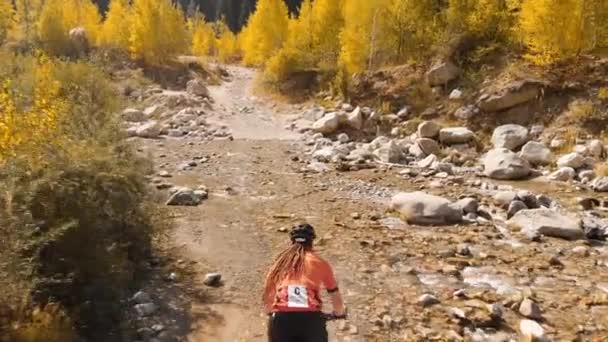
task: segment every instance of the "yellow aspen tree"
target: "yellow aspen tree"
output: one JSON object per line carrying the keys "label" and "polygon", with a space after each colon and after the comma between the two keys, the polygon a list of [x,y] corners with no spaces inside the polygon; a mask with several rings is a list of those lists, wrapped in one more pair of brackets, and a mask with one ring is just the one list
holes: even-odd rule
{"label": "yellow aspen tree", "polygon": [[534,62],[543,65],[550,64],[563,59],[574,56],[592,47],[594,38],[586,34],[587,29],[585,24],[586,16],[585,10],[586,6],[585,0],[562,0],[558,1],[548,0],[525,0],[522,5],[520,17],[520,33],[523,41],[530,51],[528,58]]}
{"label": "yellow aspen tree", "polygon": [[448,23],[449,29],[456,32],[467,32],[479,38],[492,39],[500,39],[505,38],[507,33],[511,29],[512,21],[511,9],[507,1],[503,0],[450,0],[446,15]]}
{"label": "yellow aspen tree", "polygon": [[288,33],[286,41],[279,51],[273,56],[269,60],[265,66],[265,75],[268,80],[272,82],[278,82],[283,80],[295,71],[313,67],[315,66],[316,62],[314,54],[314,38],[312,30],[313,21],[312,14],[312,4],[310,0],[305,0],[301,5],[298,18],[289,18],[288,27]]}
{"label": "yellow aspen tree", "polygon": [[192,53],[197,56],[208,56],[213,55],[216,47],[216,39],[214,30],[211,24],[206,22],[204,16],[199,13],[197,13],[194,17],[189,19],[188,24],[192,37]]}
{"label": "yellow aspen tree", "polygon": [[345,0],[315,0],[312,4],[312,23],[311,27],[313,43],[313,53],[318,61],[318,66],[322,69],[335,69],[340,53],[340,33],[344,26],[343,8]]}
{"label": "yellow aspen tree", "polygon": [[7,37],[9,30],[13,24],[13,17],[14,13],[13,6],[11,0],[0,0],[0,45],[4,43]]}
{"label": "yellow aspen tree", "polygon": [[597,21],[597,43],[599,47],[608,47],[608,1],[602,0],[597,0],[596,10],[597,16],[596,23]]}
{"label": "yellow aspen tree", "polygon": [[233,61],[237,58],[238,54],[238,44],[236,35],[233,33],[224,20],[222,20],[218,25],[218,37],[216,42],[218,53],[218,57],[220,61],[225,62]]}
{"label": "yellow aspen tree", "polygon": [[131,54],[136,58],[141,59],[147,63],[156,64],[162,63],[167,61],[179,54],[187,51],[190,45],[189,38],[183,13],[171,0],[134,0],[132,6],[132,16],[129,43]]}
{"label": "yellow aspen tree", "polygon": [[43,6],[43,0],[15,0],[15,19],[14,17],[15,24],[11,33],[11,38],[16,41],[20,41],[28,43],[32,42],[36,36],[37,32],[36,25]]}
{"label": "yellow aspen tree", "polygon": [[366,69],[370,69],[376,66],[375,59],[376,55],[382,46],[381,42],[385,37],[382,31],[384,26],[383,20],[386,20],[386,16],[387,0],[345,0],[344,11],[345,24],[340,36],[341,50],[339,63],[342,69],[349,75],[360,72]]}
{"label": "yellow aspen tree", "polygon": [[388,51],[391,55],[390,58],[396,62],[402,62],[409,58],[414,58],[424,56],[429,52],[429,48],[440,39],[443,33],[443,28],[439,19],[440,12],[435,6],[435,0],[391,0],[386,12],[387,20],[387,37]]}
{"label": "yellow aspen tree", "polygon": [[259,0],[256,6],[256,10],[250,17],[247,27],[247,33],[244,37],[243,46],[243,60],[246,65],[264,65],[269,58],[277,52],[282,46],[287,36],[288,30],[288,9],[283,0]]}
{"label": "yellow aspen tree", "polygon": [[38,32],[39,38],[48,52],[58,55],[67,54],[71,52],[71,43],[69,37],[69,31],[76,27],[83,27],[86,31],[90,43],[95,43],[99,32],[101,17],[96,6],[89,0],[47,0],[42,9],[38,23]]}
{"label": "yellow aspen tree", "polygon": [[106,15],[106,19],[103,24],[102,27],[99,40],[100,44],[104,46],[115,47],[128,52],[129,45],[130,25],[130,6],[128,0],[111,0],[108,11]]}

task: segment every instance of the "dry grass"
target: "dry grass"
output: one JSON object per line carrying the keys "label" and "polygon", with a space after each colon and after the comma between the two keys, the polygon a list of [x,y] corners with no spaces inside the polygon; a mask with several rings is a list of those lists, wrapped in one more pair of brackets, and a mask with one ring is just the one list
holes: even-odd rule
{"label": "dry grass", "polygon": [[597,176],[600,177],[608,177],[608,163],[606,162],[602,162],[604,163],[599,163],[596,165],[594,170]]}

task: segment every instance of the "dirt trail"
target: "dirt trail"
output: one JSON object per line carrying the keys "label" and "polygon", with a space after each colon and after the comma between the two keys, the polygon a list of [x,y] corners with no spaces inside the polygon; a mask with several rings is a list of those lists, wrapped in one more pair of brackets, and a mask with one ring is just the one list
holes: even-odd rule
{"label": "dirt trail", "polygon": [[[324,203],[309,199],[315,193],[305,175],[297,171],[303,166],[295,159],[302,151],[297,134],[284,129],[284,123],[289,114],[289,109],[272,108],[251,95],[254,71],[241,67],[230,67],[231,81],[209,88],[214,102],[212,115],[206,119],[210,123],[227,126],[232,132],[235,141],[219,140],[202,143],[193,143],[187,139],[169,139],[154,148],[153,155],[167,155],[161,159],[168,170],[198,155],[208,156],[209,161],[192,171],[177,171],[171,180],[174,185],[196,187],[202,184],[209,189],[210,197],[200,207],[175,209],[175,228],[173,238],[183,259],[197,261],[195,282],[202,287],[206,298],[192,307],[193,323],[186,341],[265,341],[265,320],[260,303],[264,274],[273,257],[286,243],[286,235],[277,231],[301,220],[306,220],[318,225],[321,232],[327,231],[322,226],[327,218],[318,207]],[[214,271],[220,272],[226,281],[221,289],[205,289],[201,282],[205,274]]]}

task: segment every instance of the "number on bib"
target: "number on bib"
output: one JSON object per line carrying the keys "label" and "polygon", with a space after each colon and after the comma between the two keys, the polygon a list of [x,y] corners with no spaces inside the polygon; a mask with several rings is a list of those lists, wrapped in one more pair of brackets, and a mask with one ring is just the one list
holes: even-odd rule
{"label": "number on bib", "polygon": [[309,308],[307,288],[303,286],[295,285],[290,285],[287,287],[288,295],[288,307],[299,308]]}

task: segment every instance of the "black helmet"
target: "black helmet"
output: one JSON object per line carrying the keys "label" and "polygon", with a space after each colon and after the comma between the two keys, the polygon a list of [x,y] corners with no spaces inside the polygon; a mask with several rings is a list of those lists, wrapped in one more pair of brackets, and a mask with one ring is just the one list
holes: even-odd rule
{"label": "black helmet", "polygon": [[302,243],[306,244],[311,243],[316,237],[314,229],[310,224],[300,224],[293,227],[290,232],[290,238],[293,243]]}

